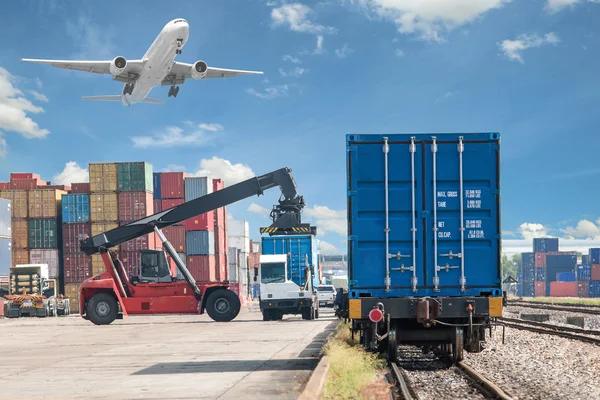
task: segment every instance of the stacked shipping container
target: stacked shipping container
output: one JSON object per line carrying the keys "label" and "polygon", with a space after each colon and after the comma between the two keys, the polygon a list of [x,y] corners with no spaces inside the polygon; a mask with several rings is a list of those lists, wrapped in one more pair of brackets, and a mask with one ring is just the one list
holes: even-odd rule
{"label": "stacked shipping container", "polygon": [[10,200],[4,199],[0,199],[0,277],[4,277],[8,275],[8,270],[12,263],[12,252],[11,229],[11,204]]}

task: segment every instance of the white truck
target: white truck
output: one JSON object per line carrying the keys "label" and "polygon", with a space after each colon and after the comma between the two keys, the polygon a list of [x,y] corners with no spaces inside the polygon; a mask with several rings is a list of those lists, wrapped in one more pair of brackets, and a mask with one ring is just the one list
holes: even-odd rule
{"label": "white truck", "polygon": [[281,320],[284,314],[301,314],[303,319],[308,320],[318,318],[319,308],[319,304],[316,291],[313,285],[313,278],[308,265],[308,256],[306,259],[304,286],[297,285],[294,281],[287,279],[288,256],[284,254],[263,255],[260,256],[260,265],[258,269],[258,276],[253,277],[256,282],[260,278],[260,308],[262,312],[264,321]]}

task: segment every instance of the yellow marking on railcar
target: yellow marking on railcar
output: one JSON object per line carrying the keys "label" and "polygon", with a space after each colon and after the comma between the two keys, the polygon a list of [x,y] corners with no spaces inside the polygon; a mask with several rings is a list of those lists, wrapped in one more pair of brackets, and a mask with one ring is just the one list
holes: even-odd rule
{"label": "yellow marking on railcar", "polygon": [[502,297],[490,297],[489,300],[489,316],[492,317],[502,317],[503,311],[503,301]]}
{"label": "yellow marking on railcar", "polygon": [[352,319],[359,319],[362,317],[361,312],[361,300],[359,299],[350,299],[349,302],[349,318]]}

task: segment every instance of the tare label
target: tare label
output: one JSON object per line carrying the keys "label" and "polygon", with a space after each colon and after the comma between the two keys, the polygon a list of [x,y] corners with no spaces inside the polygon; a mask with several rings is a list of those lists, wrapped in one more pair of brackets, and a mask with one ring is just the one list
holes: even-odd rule
{"label": "tare label", "polygon": [[[440,209],[450,209],[454,210],[460,208],[460,194],[458,190],[436,190],[436,207]],[[463,195],[464,207],[467,209],[471,209],[475,210],[483,208],[485,202],[483,196],[484,194],[481,189],[465,189]]]}

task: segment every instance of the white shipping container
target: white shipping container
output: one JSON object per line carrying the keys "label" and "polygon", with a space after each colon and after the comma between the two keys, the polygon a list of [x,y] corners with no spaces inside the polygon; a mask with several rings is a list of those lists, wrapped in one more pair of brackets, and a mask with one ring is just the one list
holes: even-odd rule
{"label": "white shipping container", "polygon": [[58,249],[30,249],[30,264],[48,264],[48,272],[49,278],[59,278],[58,255]]}
{"label": "white shipping container", "polygon": [[0,237],[5,238],[11,238],[11,204],[10,200],[1,198],[0,201]]}
{"label": "white shipping container", "polygon": [[243,221],[233,220],[228,222],[228,226],[227,226],[230,236],[240,237],[244,237],[249,238],[250,234],[248,221],[241,220]]}
{"label": "white shipping container", "polygon": [[245,253],[249,253],[250,251],[250,240],[248,236],[237,236],[229,234],[229,242],[230,246],[235,247],[239,249]]}
{"label": "white shipping container", "polygon": [[253,241],[253,247],[252,252],[255,253],[260,253],[260,244],[258,243],[254,243]]}

